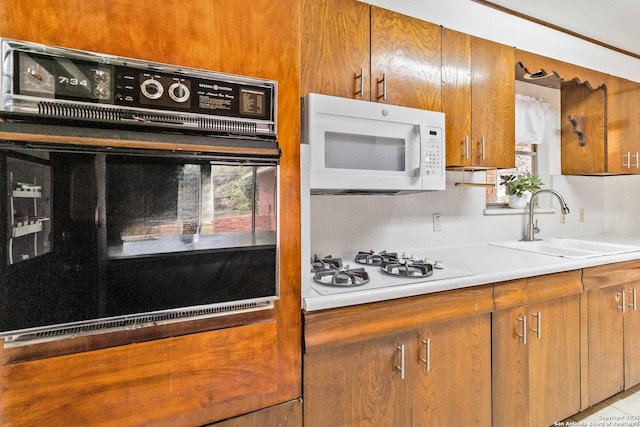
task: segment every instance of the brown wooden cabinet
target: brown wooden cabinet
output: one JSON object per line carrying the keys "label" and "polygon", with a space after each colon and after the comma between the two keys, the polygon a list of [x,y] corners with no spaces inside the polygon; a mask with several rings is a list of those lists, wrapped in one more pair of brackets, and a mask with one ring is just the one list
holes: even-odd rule
{"label": "brown wooden cabinet", "polygon": [[442,111],[446,113],[447,167],[487,167],[510,168],[515,166],[515,63],[514,48],[444,28],[442,35]]}
{"label": "brown wooden cabinet", "polygon": [[[554,73],[561,78],[561,137],[562,175],[589,175],[634,174],[640,173],[640,122],[635,119],[640,113],[640,83],[634,82],[528,52],[516,50],[516,60],[530,73],[542,71],[548,74]],[[568,120],[568,115],[584,117],[584,129],[585,145],[579,145],[578,139]]]}
{"label": "brown wooden cabinet", "polygon": [[409,357],[413,382],[411,386],[412,406],[412,426],[491,426],[490,368],[491,364],[490,337],[490,314],[485,314],[464,319],[458,319],[423,327],[416,334],[411,344],[417,347]]}
{"label": "brown wooden cabinet", "polygon": [[304,417],[306,426],[416,425],[421,426],[448,425],[468,425],[491,426],[490,379],[491,366],[490,319],[489,313],[493,305],[490,286],[471,289],[447,292],[405,299],[305,314],[304,395]]}
{"label": "brown wooden cabinet", "polygon": [[406,384],[410,336],[405,333],[382,336],[361,342],[326,347],[306,354],[304,358],[304,414],[305,426],[325,426],[398,425],[410,425],[410,389]]}
{"label": "brown wooden cabinet", "polygon": [[496,310],[492,315],[492,338],[493,426],[516,425],[534,427],[548,426],[578,412],[580,408],[580,370],[581,366],[580,351],[580,313],[579,294],[582,290],[580,270],[498,284],[495,288]]}
{"label": "brown wooden cabinet", "polygon": [[302,97],[310,92],[343,97],[369,100],[370,96],[370,6],[354,0],[302,0],[301,5],[301,92]]}
{"label": "brown wooden cabinet", "polygon": [[441,57],[441,30],[439,26],[414,18],[352,0],[303,0],[302,5],[301,85],[301,94],[315,93],[380,102],[438,111],[441,107],[440,81]]}
{"label": "brown wooden cabinet", "polygon": [[607,83],[607,142],[605,152],[607,159],[607,171],[611,173],[640,174],[640,121],[636,119],[640,114],[640,83],[609,75]]}
{"label": "brown wooden cabinet", "polygon": [[[610,159],[606,150],[607,144],[607,93],[604,85],[594,89],[587,83],[581,83],[575,80],[561,83],[561,168],[562,174],[569,175],[592,174],[602,174],[611,171],[615,164],[622,164]],[[575,126],[569,120],[569,116],[578,122]],[[612,160],[612,164],[608,166],[609,160]]]}
{"label": "brown wooden cabinet", "polygon": [[461,425],[491,426],[490,385],[490,315],[485,315],[431,325],[409,332],[387,335],[362,342],[327,347],[315,352],[309,352],[305,357],[305,426],[412,425],[416,426]]}
{"label": "brown wooden cabinet", "polygon": [[640,291],[640,262],[635,261],[627,263],[609,265],[585,269],[584,277],[585,291],[583,305],[586,312],[586,321],[583,325],[583,338],[586,342],[587,353],[585,377],[586,381],[584,393],[587,399],[586,407],[591,406],[621,391],[640,383],[640,312],[637,306],[637,298]]}

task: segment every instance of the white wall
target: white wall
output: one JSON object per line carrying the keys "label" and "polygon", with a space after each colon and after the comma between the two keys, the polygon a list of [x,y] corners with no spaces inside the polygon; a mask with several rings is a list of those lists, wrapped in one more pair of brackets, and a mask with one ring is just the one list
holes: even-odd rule
{"label": "white wall", "polygon": [[366,0],[364,2],[411,16],[449,28],[532,52],[606,73],[640,82],[640,60],[616,52],[583,40],[511,15],[469,0]]}

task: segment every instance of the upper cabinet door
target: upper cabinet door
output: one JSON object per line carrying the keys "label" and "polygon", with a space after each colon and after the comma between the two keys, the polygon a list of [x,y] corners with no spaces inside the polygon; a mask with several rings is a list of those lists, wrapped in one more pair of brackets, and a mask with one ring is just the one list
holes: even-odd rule
{"label": "upper cabinet door", "polygon": [[443,110],[446,115],[447,167],[489,167],[508,168],[515,167],[515,56],[513,48],[443,28],[442,45],[442,88]]}
{"label": "upper cabinet door", "polygon": [[508,46],[473,37],[471,41],[472,93],[472,137],[473,155],[472,164],[481,166],[503,168],[511,168],[515,166],[515,53],[513,47]]}
{"label": "upper cabinet door", "polygon": [[441,111],[441,27],[424,21],[372,6],[371,15],[371,100],[410,107],[430,110]]}
{"label": "upper cabinet door", "polygon": [[433,24],[353,0],[302,0],[301,75],[301,96],[310,92],[355,99],[361,99],[429,110],[441,111],[441,27]]}
{"label": "upper cabinet door", "polygon": [[614,76],[608,76],[606,96],[607,101],[606,110],[606,132],[607,136],[605,148],[607,163],[607,173],[640,174],[640,125],[640,121],[634,119],[640,114],[640,83],[635,82]]}
{"label": "upper cabinet door", "polygon": [[[606,116],[607,96],[606,89],[602,86],[593,90],[590,85],[572,80],[562,83],[561,94],[561,115],[563,119],[561,127],[561,171],[563,175],[582,174],[600,174],[608,172],[605,152],[607,133]],[[577,124],[576,130],[568,119],[569,115],[577,119]],[[581,140],[576,131],[583,135]]]}
{"label": "upper cabinet door", "polygon": [[470,143],[471,131],[471,39],[469,35],[445,28],[442,29],[442,109],[445,113],[446,161],[446,166],[468,166],[471,162],[471,147]]}
{"label": "upper cabinet door", "polygon": [[354,0],[302,0],[301,73],[301,96],[311,92],[343,97],[370,100],[370,6]]}

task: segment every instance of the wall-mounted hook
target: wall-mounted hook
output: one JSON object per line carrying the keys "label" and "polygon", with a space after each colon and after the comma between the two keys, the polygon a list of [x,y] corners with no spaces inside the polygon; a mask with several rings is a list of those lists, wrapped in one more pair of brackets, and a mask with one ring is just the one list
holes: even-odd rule
{"label": "wall-mounted hook", "polygon": [[578,137],[580,146],[585,146],[585,137],[584,133],[585,125],[585,117],[581,115],[579,116],[568,115],[568,120],[572,125],[573,131]]}

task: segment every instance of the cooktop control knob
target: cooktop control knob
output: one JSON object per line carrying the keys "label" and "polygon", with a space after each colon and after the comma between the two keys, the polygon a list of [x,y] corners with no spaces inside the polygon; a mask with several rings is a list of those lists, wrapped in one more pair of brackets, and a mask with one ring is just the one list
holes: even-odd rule
{"label": "cooktop control knob", "polygon": [[188,87],[182,83],[176,82],[171,85],[168,90],[169,95],[174,101],[178,103],[182,103],[188,100],[190,96],[190,92]]}
{"label": "cooktop control knob", "polygon": [[152,79],[147,79],[141,83],[141,91],[144,96],[149,99],[153,100],[158,99],[163,95],[164,89],[162,85],[159,81]]}

